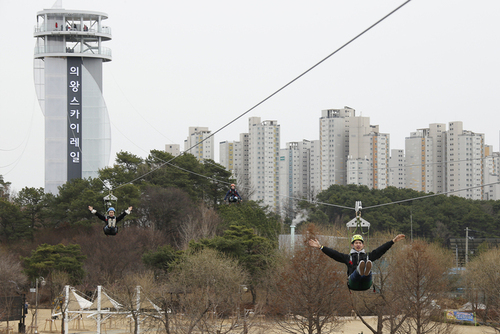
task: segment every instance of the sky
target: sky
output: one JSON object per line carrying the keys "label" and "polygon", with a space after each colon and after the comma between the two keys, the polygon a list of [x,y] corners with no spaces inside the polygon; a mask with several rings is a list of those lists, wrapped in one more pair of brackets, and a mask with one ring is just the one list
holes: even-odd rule
{"label": "sky", "polygon": [[[107,13],[109,17],[103,24],[111,27],[113,39],[104,45],[112,49],[113,60],[103,64],[103,92],[110,117],[112,136],[111,165],[118,151],[127,151],[145,158],[151,149],[163,150],[166,144],[180,144],[182,149],[190,126],[204,126],[214,132],[251,108],[405,2],[389,0],[362,0],[350,1],[328,0],[303,1],[289,0],[257,0],[250,2],[219,0],[152,1],[108,0],[62,0],[62,8],[69,10],[87,10]],[[356,110],[356,115],[369,116],[371,125],[379,125],[380,132],[390,134],[390,149],[404,149],[404,141],[411,133],[432,123],[462,121],[466,130],[485,134],[485,143],[499,150],[500,72],[500,45],[498,37],[500,30],[500,0],[413,0],[378,25],[270,99],[215,135],[216,162],[219,142],[238,140],[240,133],[248,132],[248,117],[257,116],[263,120],[277,120],[281,127],[281,149],[287,142],[319,139],[319,118],[322,110],[350,107]],[[44,187],[44,119],[37,100],[33,80],[34,29],[37,12],[53,7],[55,0],[0,0],[0,173],[16,192],[23,187]]]}

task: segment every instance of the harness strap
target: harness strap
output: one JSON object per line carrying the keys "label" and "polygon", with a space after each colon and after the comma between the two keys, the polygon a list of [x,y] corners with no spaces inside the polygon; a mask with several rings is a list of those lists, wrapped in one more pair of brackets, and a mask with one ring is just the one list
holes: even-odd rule
{"label": "harness strap", "polygon": [[[362,226],[361,225],[361,221],[360,216],[361,218],[361,213],[359,210],[356,214],[356,223],[357,221],[356,227],[353,231],[349,230],[350,234],[350,238],[349,239],[352,239],[352,236],[356,234],[359,234],[366,235],[366,246],[367,262],[369,259],[369,238],[370,240],[369,233],[370,229],[368,228],[367,232],[363,232]],[[360,232],[357,232],[359,228]],[[350,242],[349,240],[347,241]]]}

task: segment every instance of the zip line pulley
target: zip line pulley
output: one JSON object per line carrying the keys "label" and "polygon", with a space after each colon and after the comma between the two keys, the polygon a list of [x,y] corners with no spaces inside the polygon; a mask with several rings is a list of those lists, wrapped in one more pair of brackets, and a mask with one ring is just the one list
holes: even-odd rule
{"label": "zip line pulley", "polygon": [[[114,206],[116,206],[118,198],[115,196],[110,192],[109,194],[104,197],[103,197],[105,209],[106,212],[108,208]],[[115,202],[115,205],[113,205],[113,202]]]}

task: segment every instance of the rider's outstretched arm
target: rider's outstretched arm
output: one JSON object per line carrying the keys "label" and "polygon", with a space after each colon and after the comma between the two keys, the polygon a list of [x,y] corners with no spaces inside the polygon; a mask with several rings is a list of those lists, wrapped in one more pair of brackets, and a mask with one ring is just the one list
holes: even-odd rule
{"label": "rider's outstretched arm", "polygon": [[350,255],[341,253],[331,248],[326,247],[321,245],[317,239],[310,239],[308,242],[309,246],[320,249],[325,254],[336,261],[341,263],[348,264],[349,260],[349,256]]}
{"label": "rider's outstretched arm", "polygon": [[131,205],[130,207],[117,217],[116,220],[118,223],[121,220],[127,215],[131,213],[133,207]]}
{"label": "rider's outstretched arm", "polygon": [[95,210],[92,206],[88,206],[88,208],[92,214],[96,215],[100,220],[105,221],[106,221],[106,217]]}

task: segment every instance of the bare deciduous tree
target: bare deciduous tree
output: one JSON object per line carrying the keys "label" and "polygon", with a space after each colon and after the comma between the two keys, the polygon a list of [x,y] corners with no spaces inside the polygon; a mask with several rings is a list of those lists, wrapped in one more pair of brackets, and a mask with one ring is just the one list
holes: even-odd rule
{"label": "bare deciduous tree", "polygon": [[277,326],[288,333],[302,333],[312,334],[331,333],[335,331],[341,323],[337,317],[338,313],[346,313],[350,311],[348,302],[349,298],[346,283],[345,267],[329,258],[318,249],[306,246],[308,235],[314,235],[314,228],[311,224],[308,229],[308,233],[304,235],[303,245],[298,245],[282,268],[275,277],[275,293],[272,300],[273,309],[277,315],[276,320]]}
{"label": "bare deciduous tree", "polygon": [[[473,310],[485,324],[495,329],[496,333],[500,333],[500,284],[500,249],[494,248],[479,255],[467,264],[465,276],[466,290],[466,295],[471,304]],[[480,304],[484,304],[485,308],[478,307]]]}
{"label": "bare deciduous tree", "polygon": [[167,334],[173,333],[186,334],[202,332],[203,333],[214,334],[218,333],[223,334],[244,326],[243,309],[240,305],[242,295],[247,277],[246,273],[238,266],[237,262],[213,250],[207,249],[199,253],[187,255],[184,259],[172,272],[169,278],[158,287],[151,299],[165,311],[157,314],[157,319],[161,321]]}
{"label": "bare deciduous tree", "polygon": [[135,227],[128,228],[121,228],[116,236],[105,236],[100,228],[95,229],[93,233],[87,235],[83,234],[73,238],[81,247],[83,252],[87,257],[84,266],[86,273],[83,283],[88,285],[90,290],[94,286],[111,284],[123,277],[130,274],[144,270],[144,266],[141,259],[144,252],[148,250],[153,249],[161,242],[155,238],[155,232],[149,229],[143,229]]}
{"label": "bare deciduous tree", "polygon": [[22,267],[20,261],[12,254],[0,251],[0,305],[4,307],[0,307],[0,318],[7,319],[7,328],[9,325],[9,318],[13,313],[13,306],[14,297],[22,292],[21,288],[26,284],[28,280],[26,276],[22,271]]}
{"label": "bare deciduous tree", "polygon": [[210,238],[214,236],[221,220],[216,211],[205,206],[201,205],[197,210],[194,210],[184,218],[179,227],[179,233],[180,237],[178,243],[179,248],[186,249],[191,239],[196,241],[202,238]]}
{"label": "bare deciduous tree", "polygon": [[121,310],[129,313],[134,323],[134,334],[138,334],[140,324],[145,321],[150,313],[155,311],[155,307],[146,296],[156,289],[153,272],[148,271],[140,273],[136,273],[131,275],[126,275],[109,289],[113,296],[121,305]]}
{"label": "bare deciduous tree", "polygon": [[391,277],[391,283],[395,288],[395,292],[404,298],[405,302],[402,306],[401,313],[408,317],[399,331],[401,333],[415,333],[419,334],[434,333],[445,333],[450,332],[450,324],[444,323],[444,313],[440,306],[444,304],[445,296],[448,289],[448,276],[452,261],[452,255],[448,251],[437,245],[418,240],[405,247],[398,255],[396,264],[397,269]]}

